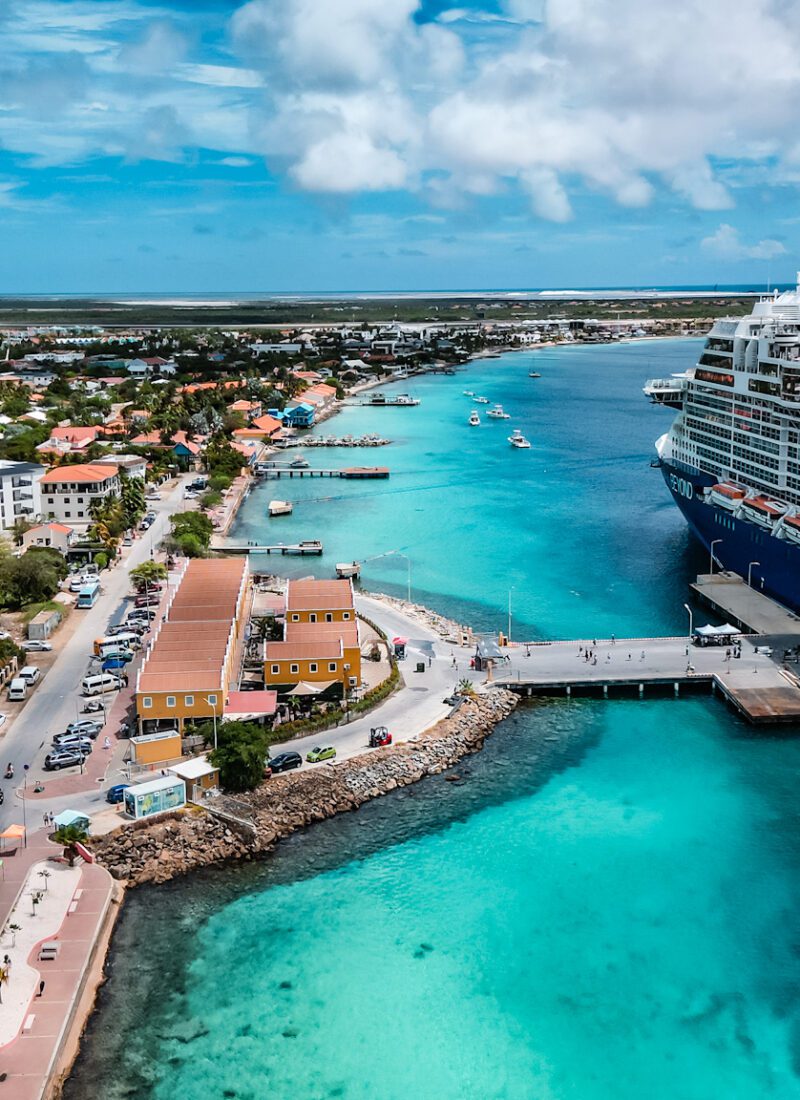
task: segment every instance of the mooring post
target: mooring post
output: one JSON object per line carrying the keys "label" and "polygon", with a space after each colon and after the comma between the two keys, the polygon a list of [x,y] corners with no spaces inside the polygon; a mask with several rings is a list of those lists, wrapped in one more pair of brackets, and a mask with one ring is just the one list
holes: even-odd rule
{"label": "mooring post", "polygon": [[639,687],[639,697],[642,698],[644,693],[644,684],[640,682]]}
{"label": "mooring post", "polygon": [[673,689],[674,687],[674,695],[676,698],[679,697],[679,686],[680,688],[679,682],[674,682]]}

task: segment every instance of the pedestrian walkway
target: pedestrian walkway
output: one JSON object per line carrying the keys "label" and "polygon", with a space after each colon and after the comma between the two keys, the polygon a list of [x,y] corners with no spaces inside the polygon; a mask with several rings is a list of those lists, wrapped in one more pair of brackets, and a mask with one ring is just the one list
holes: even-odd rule
{"label": "pedestrian walkway", "polygon": [[[43,830],[29,836],[27,847],[10,848],[0,855],[3,861],[0,882],[0,926],[4,929],[12,922],[20,925],[15,948],[11,947],[12,936],[6,931],[0,939],[0,955],[12,955],[11,975],[2,992],[3,1003],[0,1007],[0,1072],[4,1077],[0,1093],[18,1100],[41,1100],[80,997],[111,900],[113,881],[100,865],[79,863],[73,870],[61,862],[62,848],[50,842]],[[40,903],[36,917],[31,916],[30,893],[37,885],[40,870],[49,870],[47,894],[53,893],[45,916],[45,902]],[[58,943],[56,957],[40,962],[38,949],[42,941]],[[45,984],[39,996],[40,982]]]}

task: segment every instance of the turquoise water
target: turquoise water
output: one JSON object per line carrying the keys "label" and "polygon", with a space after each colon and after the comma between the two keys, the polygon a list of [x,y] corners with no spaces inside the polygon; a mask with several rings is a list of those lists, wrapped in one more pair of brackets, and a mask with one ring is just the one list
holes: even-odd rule
{"label": "turquoise water", "polygon": [[[370,483],[308,478],[265,482],[249,497],[230,536],[233,542],[323,540],[323,560],[253,556],[254,568],[332,576],[336,561],[362,560],[364,586],[406,594],[410,558],[413,598],[461,610],[463,619],[494,627],[503,623],[511,585],[513,614],[525,636],[566,636],[684,629],[684,591],[678,589],[687,573],[688,538],[685,524],[666,491],[659,472],[649,468],[655,438],[666,429],[672,413],[648,406],[640,390],[647,376],[682,369],[691,361],[699,341],[679,340],[571,348],[478,361],[458,376],[432,376],[399,385],[422,399],[418,407],[393,409],[351,408],[319,427],[320,434],[359,436],[374,430],[395,442],[387,448],[306,451],[311,466],[389,465],[389,481]],[[494,422],[462,392],[468,388],[504,406],[513,419]],[[266,503],[275,497],[294,501],[292,516],[266,519]],[[533,442],[530,451],[512,451],[506,440],[516,426]],[[466,423],[473,406],[481,410],[482,427],[474,429]],[[543,374],[539,380],[527,377],[533,365]]]}
{"label": "turquoise water", "polygon": [[[800,850],[796,788],[800,741],[754,734],[711,697],[679,700],[555,701],[521,707],[458,772],[459,783],[437,776],[289,839],[265,863],[231,868],[132,895],[116,932],[108,982],[65,1097],[71,1100],[170,1097],[387,1100],[702,1100],[800,1097],[800,950],[796,933]],[[478,365],[470,378],[427,380],[415,386],[423,406],[379,415],[415,435],[380,453],[394,472],[388,487],[360,487],[357,525],[347,500],[312,503],[320,482],[299,483],[291,499],[308,492],[309,529],[300,504],[290,522],[304,538],[322,534],[332,559],[368,555],[384,542],[412,552],[415,591],[440,608],[502,622],[511,582],[521,630],[567,634],[580,629],[684,629],[685,579],[698,562],[656,472],[648,469],[649,445],[665,417],[627,399],[647,375],[677,370],[692,348],[681,342],[567,351],[529,383],[525,355]],[[471,387],[517,411],[512,398],[526,382],[540,388],[513,421],[535,440],[534,452],[512,455],[486,431],[459,430],[471,406],[460,390]],[[379,559],[369,583],[403,590],[406,565]],[[261,537],[264,523],[257,493],[235,537]],[[421,437],[438,465],[437,489],[423,461]],[[367,410],[352,410],[350,431],[357,429]],[[343,417],[322,430],[344,432]],[[406,483],[424,493],[392,492]],[[539,504],[535,486],[549,478]]]}

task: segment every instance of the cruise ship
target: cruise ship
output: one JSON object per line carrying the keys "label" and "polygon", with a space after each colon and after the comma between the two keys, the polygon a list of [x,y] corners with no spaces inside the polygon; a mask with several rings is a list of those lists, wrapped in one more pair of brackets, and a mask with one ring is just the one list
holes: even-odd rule
{"label": "cruise ship", "polygon": [[669,431],[656,441],[657,461],[669,489],[692,530],[709,552],[711,564],[748,578],[753,587],[800,611],[800,272],[797,289],[758,300],[750,314],[738,320],[718,320],[709,333],[697,364],[685,373],[648,381],[643,391],[653,402],[679,409]]}

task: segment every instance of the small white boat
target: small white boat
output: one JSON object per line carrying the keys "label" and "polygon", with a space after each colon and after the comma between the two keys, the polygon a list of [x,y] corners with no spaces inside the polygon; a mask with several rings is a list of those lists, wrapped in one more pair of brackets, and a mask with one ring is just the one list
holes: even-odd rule
{"label": "small white boat", "polygon": [[463,390],[463,394],[466,396],[474,397],[474,391]]}
{"label": "small white boat", "polygon": [[482,396],[478,396],[474,398],[477,403],[486,404],[490,403],[488,398]]}
{"label": "small white boat", "polygon": [[291,514],[293,510],[293,506],[291,502],[278,500],[271,500],[268,505],[268,512],[269,516],[274,516],[287,515]]}
{"label": "small white boat", "polygon": [[539,372],[533,371],[529,373],[529,377],[532,378],[541,378],[541,374]]}
{"label": "small white boat", "polygon": [[304,469],[309,468],[309,463],[307,460],[297,457],[299,458],[295,459],[289,464],[291,469]]}
{"label": "small white boat", "polygon": [[469,419],[469,426],[480,426],[481,421],[477,410],[472,409]]}
{"label": "small white boat", "polygon": [[502,405],[496,404],[492,409],[487,412],[487,416],[494,419],[500,419],[505,420],[510,419],[510,415],[504,411]]}
{"label": "small white boat", "polygon": [[524,437],[519,429],[514,429],[511,436],[507,438],[511,446],[517,449],[529,449],[531,446],[530,442]]}

